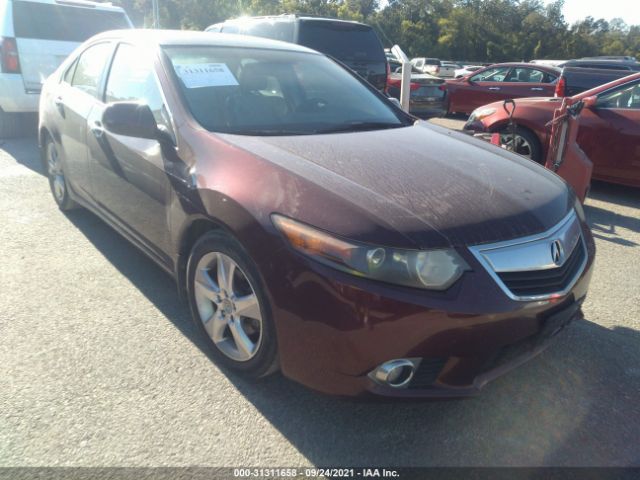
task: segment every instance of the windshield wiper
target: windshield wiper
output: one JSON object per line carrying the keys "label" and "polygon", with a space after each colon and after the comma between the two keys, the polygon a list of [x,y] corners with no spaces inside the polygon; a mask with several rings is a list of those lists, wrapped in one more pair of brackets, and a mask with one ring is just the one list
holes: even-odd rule
{"label": "windshield wiper", "polygon": [[362,121],[355,122],[349,122],[342,125],[338,125],[325,129],[317,130],[316,133],[327,133],[350,132],[364,131],[397,128],[408,126],[407,124],[401,123],[382,122]]}

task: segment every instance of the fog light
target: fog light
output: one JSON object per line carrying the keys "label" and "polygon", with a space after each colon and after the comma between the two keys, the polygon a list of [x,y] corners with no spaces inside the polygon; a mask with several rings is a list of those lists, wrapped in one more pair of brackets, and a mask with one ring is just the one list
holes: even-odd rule
{"label": "fog light", "polygon": [[416,369],[419,359],[412,360],[408,359],[396,359],[384,363],[378,367],[372,372],[368,376],[378,383],[395,388],[404,388],[410,383]]}

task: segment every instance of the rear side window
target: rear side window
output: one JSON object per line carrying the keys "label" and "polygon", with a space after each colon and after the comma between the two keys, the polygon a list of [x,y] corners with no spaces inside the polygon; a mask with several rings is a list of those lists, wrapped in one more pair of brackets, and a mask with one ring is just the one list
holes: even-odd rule
{"label": "rear side window", "polygon": [[345,22],[339,22],[308,20],[302,20],[300,24],[299,43],[310,48],[334,57],[342,61],[353,62],[363,61],[368,62],[385,62],[384,50],[377,36],[371,27],[365,25],[353,24]]}
{"label": "rear side window", "polygon": [[82,42],[94,35],[109,30],[131,28],[124,12],[108,11],[92,8],[40,3],[24,1],[13,1],[13,15],[15,36],[19,38]]}
{"label": "rear side window", "polygon": [[111,43],[102,43],[91,46],[82,53],[77,61],[71,85],[97,98],[101,78],[105,67],[111,53],[112,47]]}

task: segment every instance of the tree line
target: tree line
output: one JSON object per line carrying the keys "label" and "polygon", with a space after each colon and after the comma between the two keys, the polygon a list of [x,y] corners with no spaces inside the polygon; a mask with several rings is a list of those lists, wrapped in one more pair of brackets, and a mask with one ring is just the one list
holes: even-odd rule
{"label": "tree line", "polygon": [[[493,62],[539,59],[565,59],[599,55],[626,55],[640,57],[640,25],[627,25],[623,19],[605,20],[588,17],[569,26],[562,14],[564,0],[557,0],[546,5],[540,0],[158,0],[160,7],[160,23],[162,28],[194,29],[201,30],[211,24],[244,15],[263,15],[287,13],[309,14],[361,21],[373,25],[386,48],[398,43],[409,56],[425,56],[466,61]],[[151,26],[151,0],[118,0],[113,2],[125,8],[136,26]]]}

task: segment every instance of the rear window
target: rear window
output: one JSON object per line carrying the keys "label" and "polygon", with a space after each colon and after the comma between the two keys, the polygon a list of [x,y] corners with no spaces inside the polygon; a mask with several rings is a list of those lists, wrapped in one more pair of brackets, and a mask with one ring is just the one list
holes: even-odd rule
{"label": "rear window", "polygon": [[82,42],[96,34],[109,30],[131,28],[126,15],[122,12],[101,10],[92,8],[59,5],[22,1],[13,1],[13,11],[15,36],[19,38]]}
{"label": "rear window", "polygon": [[262,21],[251,24],[242,29],[242,33],[250,35],[268,38],[288,42],[292,42],[294,38],[294,24],[290,21],[268,21]]}
{"label": "rear window", "polygon": [[361,61],[372,62],[386,62],[382,46],[377,36],[370,26],[341,22],[302,20],[300,25],[299,40],[300,44],[329,55],[342,61],[353,62]]}
{"label": "rear window", "polygon": [[430,65],[435,65],[440,66],[441,64],[440,60],[436,59],[426,59],[425,62],[425,64]]}

